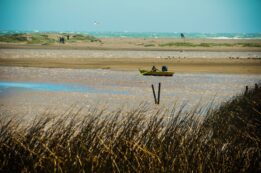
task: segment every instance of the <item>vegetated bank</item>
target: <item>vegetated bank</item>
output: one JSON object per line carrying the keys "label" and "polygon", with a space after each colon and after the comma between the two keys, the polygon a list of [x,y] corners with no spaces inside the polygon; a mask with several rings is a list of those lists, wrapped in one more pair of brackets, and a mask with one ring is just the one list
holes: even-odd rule
{"label": "vegetated bank", "polygon": [[62,43],[69,42],[67,43],[84,42],[101,42],[101,40],[93,36],[85,34],[78,34],[60,33],[19,33],[15,34],[0,34],[0,42],[12,43],[16,43],[33,44],[48,45],[56,43]]}
{"label": "vegetated bank", "polygon": [[83,117],[77,117],[77,113],[68,112],[58,118],[48,118],[52,116],[43,115],[32,124],[26,126],[13,119],[9,120],[2,114],[0,120],[0,172],[7,172],[261,172],[261,87],[257,88],[235,97],[230,101],[221,105],[219,109],[209,110],[207,115],[204,119],[197,115],[199,108],[189,112],[179,111],[174,111],[167,114],[163,109],[159,109],[156,113],[152,113],[146,105],[141,106],[132,111],[125,113],[120,111],[108,113],[104,110],[92,109]]}

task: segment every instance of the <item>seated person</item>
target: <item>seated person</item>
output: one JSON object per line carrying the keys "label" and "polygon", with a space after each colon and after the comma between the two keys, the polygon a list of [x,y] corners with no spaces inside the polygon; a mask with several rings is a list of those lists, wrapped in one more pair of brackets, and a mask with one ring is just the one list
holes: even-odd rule
{"label": "seated person", "polygon": [[162,72],[167,72],[168,71],[168,67],[164,65],[163,67],[162,65]]}
{"label": "seated person", "polygon": [[154,72],[156,72],[158,69],[154,66],[153,66],[151,71]]}

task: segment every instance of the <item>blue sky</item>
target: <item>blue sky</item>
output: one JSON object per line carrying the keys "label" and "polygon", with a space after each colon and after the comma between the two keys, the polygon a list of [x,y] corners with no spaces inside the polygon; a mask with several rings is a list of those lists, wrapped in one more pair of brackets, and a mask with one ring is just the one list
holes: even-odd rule
{"label": "blue sky", "polygon": [[112,31],[117,32],[121,31],[138,32],[190,32],[227,33],[231,32],[256,33],[261,33],[261,0],[0,0],[0,30],[14,30],[23,31],[28,30],[51,31]]}

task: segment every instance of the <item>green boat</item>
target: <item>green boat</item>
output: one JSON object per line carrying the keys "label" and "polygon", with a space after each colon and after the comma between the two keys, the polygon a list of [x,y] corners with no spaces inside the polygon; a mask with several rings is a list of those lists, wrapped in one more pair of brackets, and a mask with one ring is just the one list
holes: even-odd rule
{"label": "green boat", "polygon": [[166,71],[167,72],[157,71],[151,71],[143,70],[139,69],[140,73],[145,76],[173,76],[174,72]]}

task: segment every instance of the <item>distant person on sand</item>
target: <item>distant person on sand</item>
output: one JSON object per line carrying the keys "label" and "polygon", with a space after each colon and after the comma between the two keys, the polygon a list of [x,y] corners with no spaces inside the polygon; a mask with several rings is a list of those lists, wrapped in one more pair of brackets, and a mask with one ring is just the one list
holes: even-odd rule
{"label": "distant person on sand", "polygon": [[65,42],[65,41],[64,37],[59,37],[59,42],[64,44]]}
{"label": "distant person on sand", "polygon": [[184,44],[185,42],[185,36],[182,32],[180,35],[182,40],[183,38]]}

